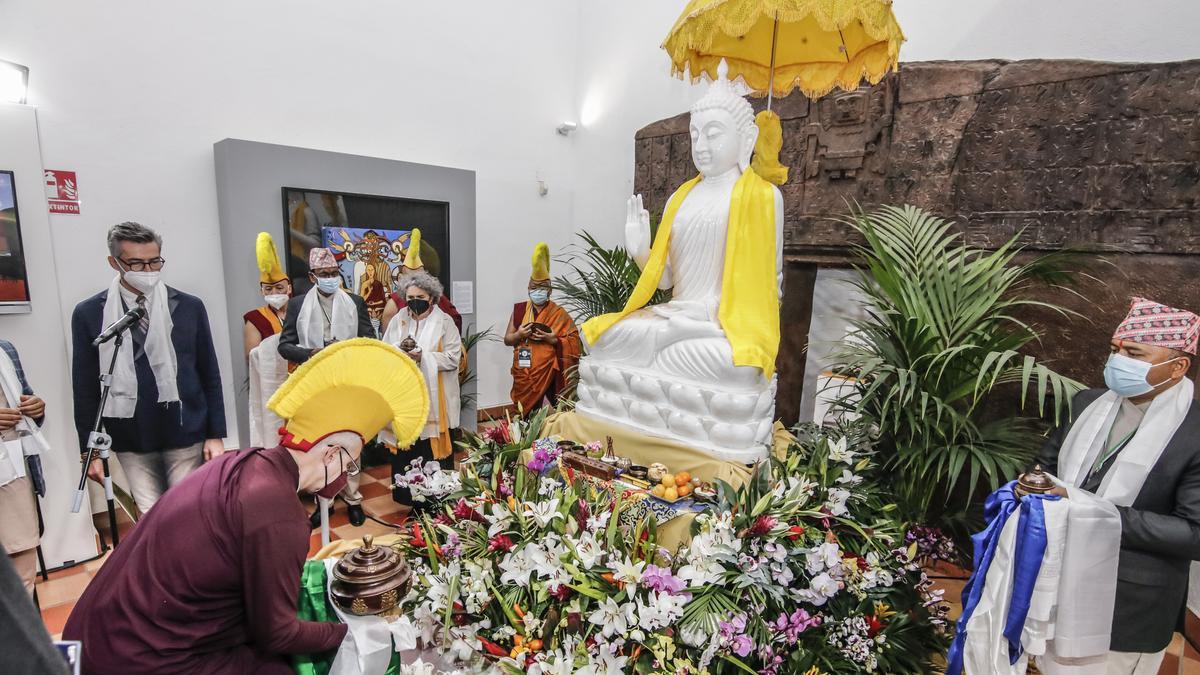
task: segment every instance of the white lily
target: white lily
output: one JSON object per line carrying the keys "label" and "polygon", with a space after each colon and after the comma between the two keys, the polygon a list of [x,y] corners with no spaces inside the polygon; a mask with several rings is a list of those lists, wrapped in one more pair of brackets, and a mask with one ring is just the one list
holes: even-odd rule
{"label": "white lily", "polygon": [[562,514],[558,511],[559,503],[559,499],[557,497],[549,501],[532,503],[530,502],[525,502],[525,507],[530,513],[530,515],[540,528],[545,528],[552,522],[557,519],[562,519]]}

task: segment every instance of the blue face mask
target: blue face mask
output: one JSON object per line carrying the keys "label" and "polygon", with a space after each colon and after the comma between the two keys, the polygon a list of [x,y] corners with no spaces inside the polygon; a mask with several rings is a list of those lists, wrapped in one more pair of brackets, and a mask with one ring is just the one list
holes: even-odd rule
{"label": "blue face mask", "polygon": [[539,306],[544,305],[549,299],[550,292],[545,289],[537,289],[529,291],[529,297],[533,304]]}
{"label": "blue face mask", "polygon": [[341,287],[341,280],[340,276],[337,276],[329,278],[317,277],[316,282],[317,286],[320,291],[326,294],[330,294],[337,290]]}
{"label": "blue face mask", "polygon": [[[1110,355],[1104,370],[1104,377],[1106,385],[1110,390],[1122,397],[1137,397],[1148,393],[1167,381],[1152,385],[1146,379],[1151,368],[1156,365],[1120,354],[1115,353]],[[1178,359],[1171,359],[1162,363],[1167,363]]]}

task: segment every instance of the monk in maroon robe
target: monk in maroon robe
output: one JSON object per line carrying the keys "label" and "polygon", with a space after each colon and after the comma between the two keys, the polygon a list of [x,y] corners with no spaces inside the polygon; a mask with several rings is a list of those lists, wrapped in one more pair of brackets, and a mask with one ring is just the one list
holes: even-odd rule
{"label": "monk in maroon robe", "polygon": [[297,495],[301,472],[290,450],[282,447],[228,453],[206,464],[168,492],[111,555],[74,607],[63,633],[65,639],[83,641],[83,673],[132,675],[138,673],[292,673],[285,655],[323,652],[339,646],[347,630],[343,624],[303,622],[296,617],[301,571],[309,546],[310,528],[307,514]]}

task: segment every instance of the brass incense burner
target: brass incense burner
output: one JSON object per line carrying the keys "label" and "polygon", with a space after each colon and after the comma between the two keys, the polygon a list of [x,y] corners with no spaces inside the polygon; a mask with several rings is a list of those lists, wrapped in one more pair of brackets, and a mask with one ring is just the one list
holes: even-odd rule
{"label": "brass incense burner", "polygon": [[410,336],[404,338],[401,342],[399,346],[401,350],[407,352],[411,352],[417,349],[418,345],[416,341]]}
{"label": "brass incense burner", "polygon": [[1022,497],[1033,494],[1045,494],[1054,489],[1055,485],[1039,464],[1032,471],[1022,474],[1018,479],[1014,491],[1017,497]]}
{"label": "brass incense burner", "polygon": [[411,582],[411,571],[399,553],[390,547],[375,546],[371,534],[363,538],[363,545],[344,556],[334,565],[330,596],[334,603],[344,611],[357,615],[381,614],[395,609],[401,599],[408,593]]}

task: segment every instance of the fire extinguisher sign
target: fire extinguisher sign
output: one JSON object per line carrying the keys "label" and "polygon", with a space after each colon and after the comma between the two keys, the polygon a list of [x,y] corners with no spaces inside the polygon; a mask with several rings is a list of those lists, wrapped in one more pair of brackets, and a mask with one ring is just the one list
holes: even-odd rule
{"label": "fire extinguisher sign", "polygon": [[76,175],[75,171],[45,170],[44,174],[46,195],[49,207],[49,212],[55,214],[80,214],[80,203]]}

